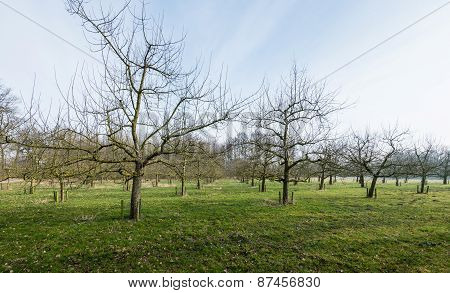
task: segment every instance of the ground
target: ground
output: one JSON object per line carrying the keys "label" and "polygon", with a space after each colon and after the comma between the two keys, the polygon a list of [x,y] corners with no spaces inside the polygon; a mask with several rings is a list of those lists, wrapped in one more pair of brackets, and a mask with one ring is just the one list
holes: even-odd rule
{"label": "ground", "polygon": [[129,206],[129,192],[122,191],[122,187],[111,182],[100,186],[70,190],[68,202],[54,204],[52,188],[38,187],[34,195],[25,195],[19,183],[10,191],[0,191],[0,272],[445,272],[449,273],[449,221],[450,185],[445,186],[437,182],[431,183],[429,195],[415,195],[416,185],[413,181],[398,188],[391,182],[377,186],[378,199],[365,198],[365,190],[355,183],[340,181],[323,191],[317,191],[318,183],[302,183],[290,186],[295,198],[295,205],[278,206],[279,183],[271,182],[266,193],[259,193],[257,187],[231,180],[219,180],[196,191],[193,181],[188,187],[188,195],[184,197],[176,196],[174,186],[143,188],[142,220],[137,223],[121,218],[121,199]]}

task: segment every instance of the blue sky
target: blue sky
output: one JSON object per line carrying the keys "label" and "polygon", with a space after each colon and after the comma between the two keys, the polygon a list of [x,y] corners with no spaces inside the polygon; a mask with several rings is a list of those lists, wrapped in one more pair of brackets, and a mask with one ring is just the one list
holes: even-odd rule
{"label": "blue sky", "polygon": [[[190,62],[199,57],[212,62],[213,68],[225,67],[234,91],[246,94],[257,89],[263,78],[267,78],[272,84],[276,84],[281,74],[286,74],[294,60],[301,66],[307,67],[313,77],[319,79],[375,44],[446,2],[445,0],[349,1],[314,0],[306,1],[283,0],[223,1],[204,0],[184,1],[156,1],[150,1],[150,12],[154,15],[164,15],[166,29],[187,33],[185,61]],[[450,5],[328,79],[330,88],[339,89],[339,98],[356,102],[354,106],[344,112],[340,117],[342,129],[370,127],[374,128],[397,122],[402,126],[411,128],[417,136],[433,135],[450,145],[449,116],[450,94]],[[42,104],[57,103],[59,98],[55,83],[55,74],[61,82],[67,81],[79,64],[91,62],[87,57],[4,7],[0,4],[0,33],[2,37],[0,48],[0,78],[3,83],[22,93],[25,99],[29,96],[35,73]],[[83,36],[79,21],[65,12],[63,1],[49,0],[2,0],[83,48],[89,48]]]}

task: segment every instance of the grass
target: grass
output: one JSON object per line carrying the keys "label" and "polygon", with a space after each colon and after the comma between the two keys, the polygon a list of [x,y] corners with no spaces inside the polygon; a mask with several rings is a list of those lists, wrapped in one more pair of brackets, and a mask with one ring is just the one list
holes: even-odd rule
{"label": "grass", "polygon": [[34,195],[24,195],[18,185],[14,190],[0,192],[0,272],[449,272],[449,215],[450,185],[431,183],[429,195],[415,195],[416,183],[396,187],[392,183],[378,184],[378,199],[365,199],[365,189],[359,188],[356,183],[340,182],[322,191],[317,191],[317,183],[300,183],[290,188],[295,192],[296,205],[282,206],[277,205],[280,183],[269,183],[268,193],[259,193],[256,187],[230,180],[222,180],[196,191],[193,184],[188,186],[188,197],[174,196],[174,187],[143,188],[142,220],[136,223],[120,218],[120,201],[129,202],[129,193],[122,191],[120,186],[110,183],[100,187],[71,190],[67,202],[54,204],[52,188],[39,188]]}

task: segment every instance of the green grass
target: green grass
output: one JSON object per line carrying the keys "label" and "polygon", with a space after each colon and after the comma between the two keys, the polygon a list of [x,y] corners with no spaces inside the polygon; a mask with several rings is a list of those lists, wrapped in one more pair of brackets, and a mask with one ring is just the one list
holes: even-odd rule
{"label": "green grass", "polygon": [[432,184],[428,195],[415,195],[416,183],[395,187],[392,183],[378,184],[378,199],[365,199],[365,189],[359,188],[356,183],[339,183],[321,191],[317,191],[317,183],[300,183],[290,188],[295,192],[296,205],[282,206],[277,205],[280,183],[270,183],[268,193],[260,193],[249,185],[229,180],[224,180],[195,191],[193,184],[188,186],[188,197],[174,196],[174,187],[143,188],[143,219],[137,223],[120,219],[120,201],[129,202],[129,193],[122,191],[120,186],[111,183],[102,187],[71,190],[69,201],[62,203],[52,203],[52,188],[40,188],[32,195],[21,194],[19,186],[14,190],[0,192],[0,272],[449,272],[449,211],[450,185]]}

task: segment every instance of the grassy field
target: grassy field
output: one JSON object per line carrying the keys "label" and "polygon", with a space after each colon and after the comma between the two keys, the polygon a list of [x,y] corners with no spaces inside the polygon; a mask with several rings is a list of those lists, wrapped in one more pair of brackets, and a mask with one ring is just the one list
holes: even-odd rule
{"label": "grassy field", "polygon": [[38,188],[34,195],[23,195],[19,188],[9,191],[0,191],[0,272],[449,272],[449,219],[450,185],[432,184],[428,195],[415,195],[416,183],[396,187],[391,183],[378,185],[378,199],[365,199],[365,190],[352,183],[339,182],[323,191],[317,191],[317,183],[301,183],[291,187],[295,194],[296,205],[282,206],[277,205],[280,183],[270,183],[268,193],[259,193],[257,188],[231,180],[222,180],[196,191],[193,184],[188,186],[188,197],[174,196],[174,186],[143,189],[142,220],[136,223],[120,218],[120,201],[129,202],[129,193],[122,191],[121,186],[110,183],[100,187],[71,190],[68,202],[54,204],[51,188]]}

